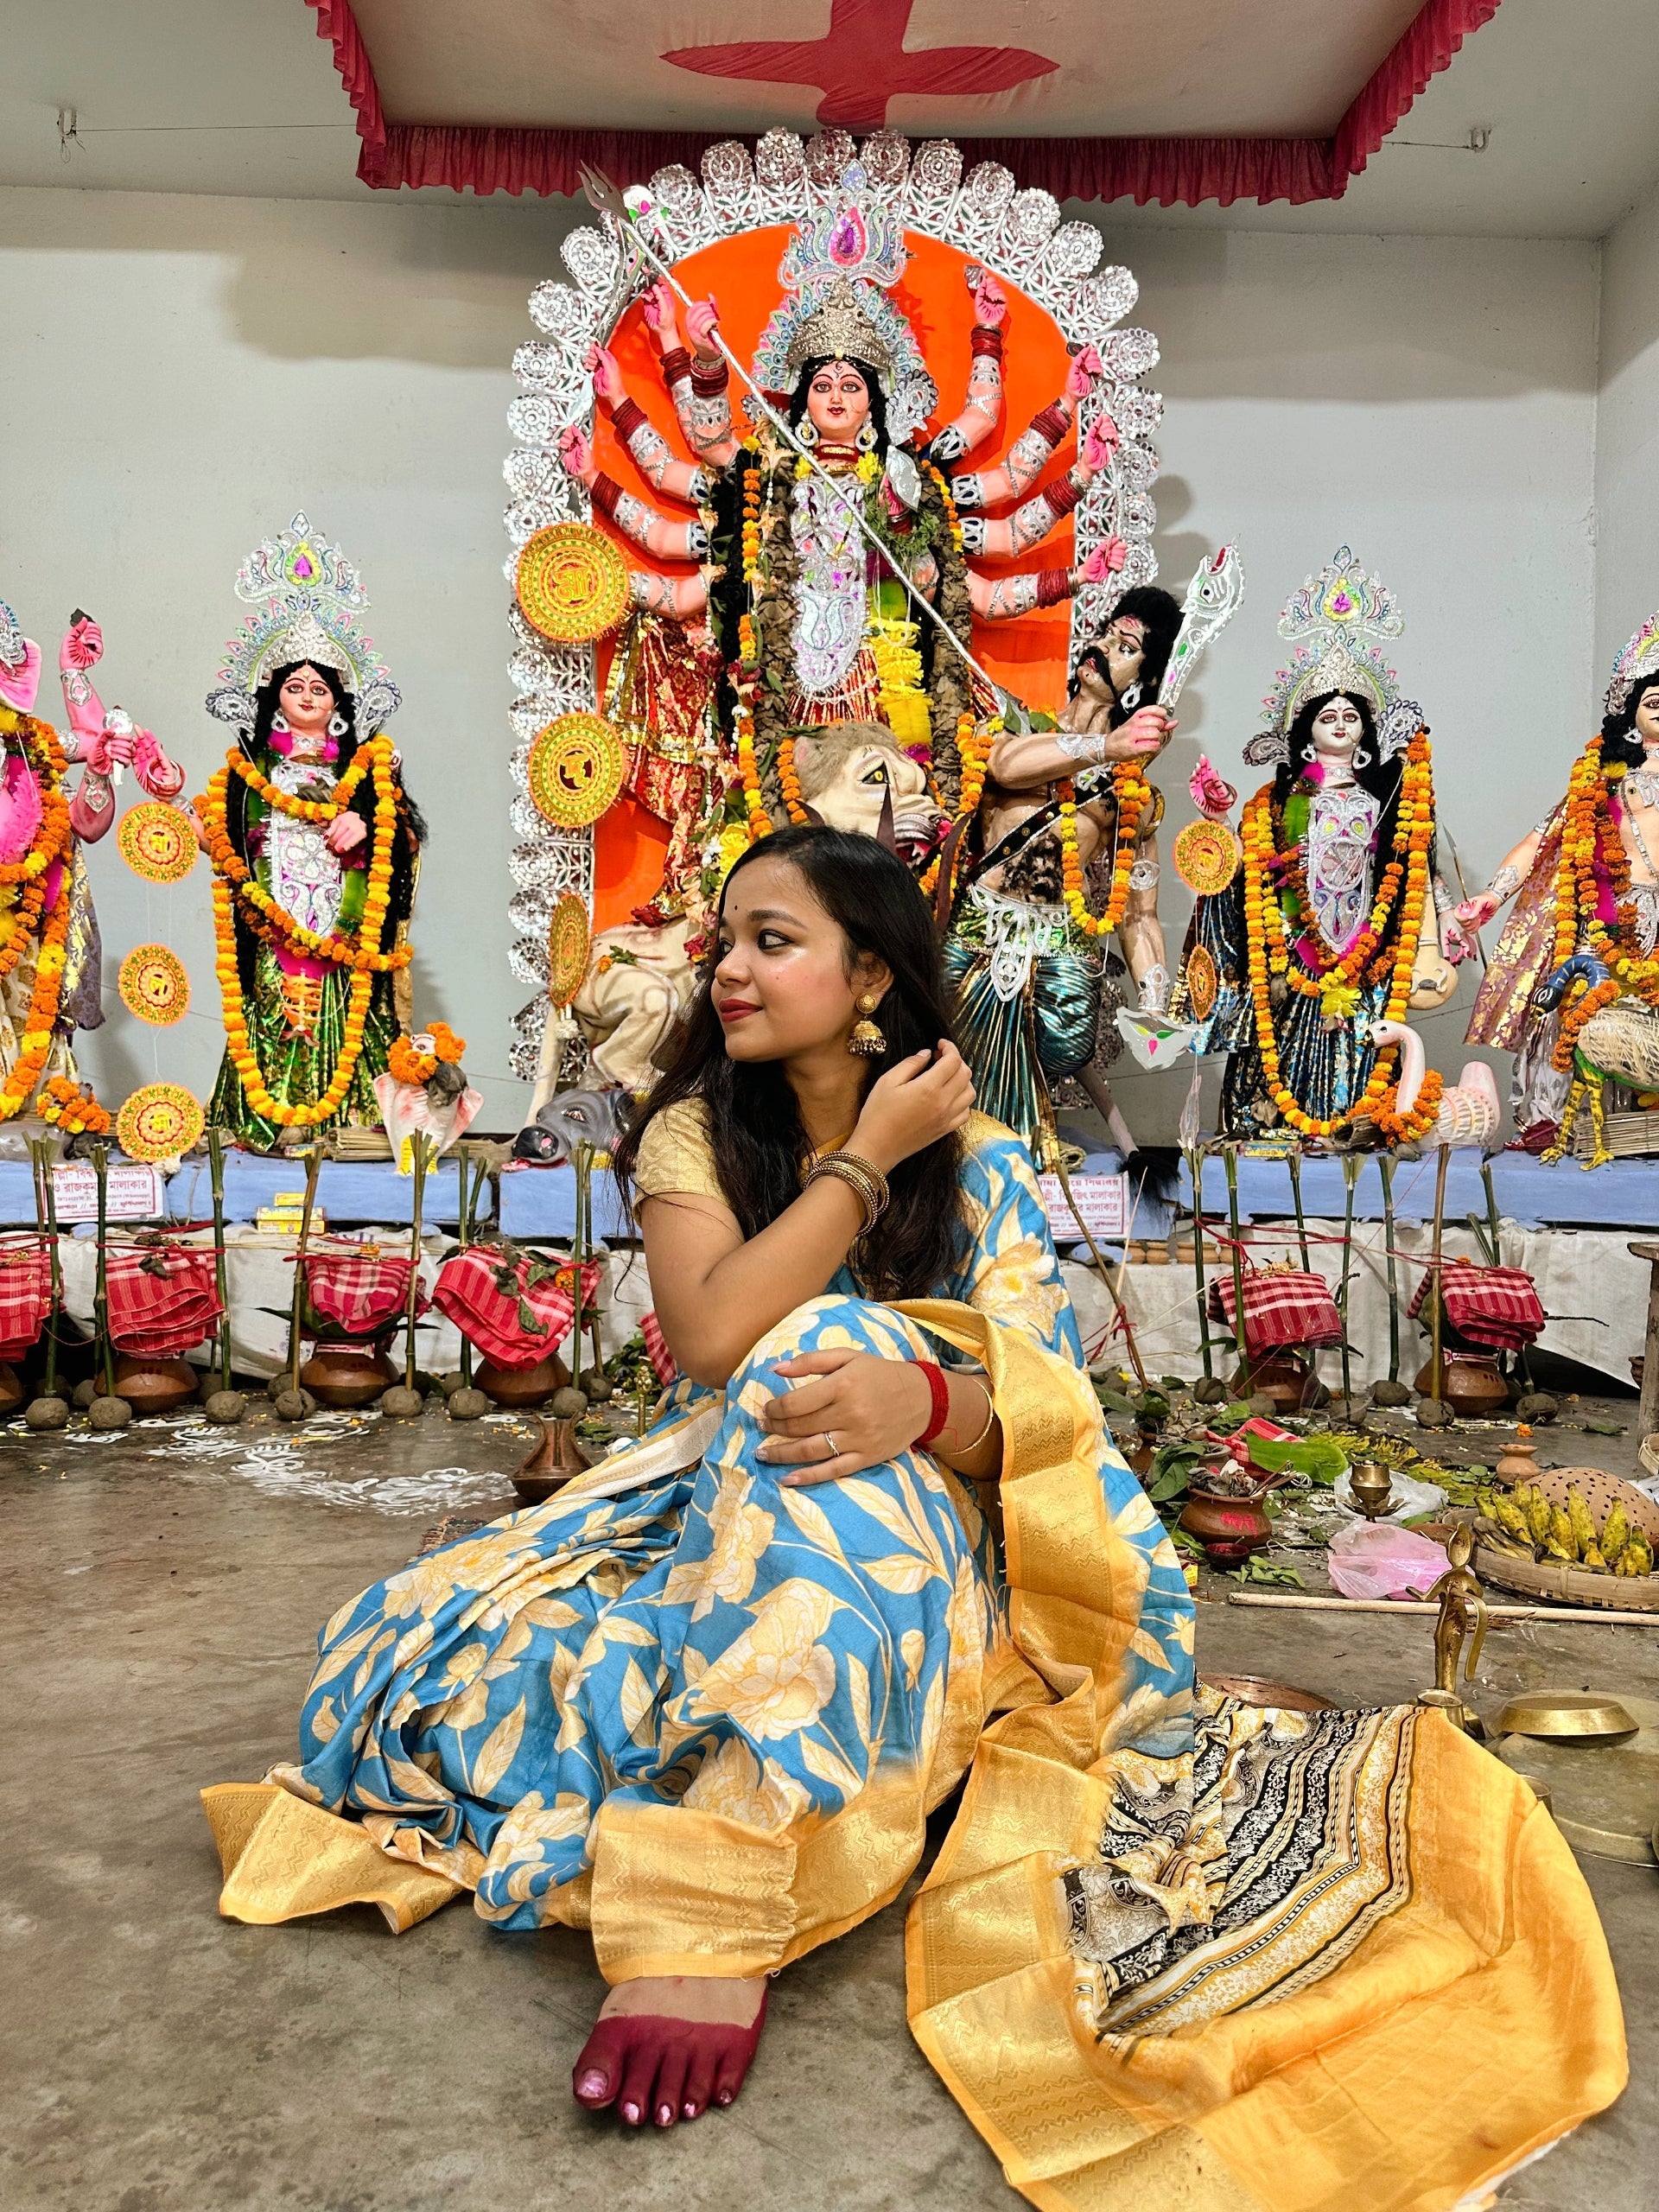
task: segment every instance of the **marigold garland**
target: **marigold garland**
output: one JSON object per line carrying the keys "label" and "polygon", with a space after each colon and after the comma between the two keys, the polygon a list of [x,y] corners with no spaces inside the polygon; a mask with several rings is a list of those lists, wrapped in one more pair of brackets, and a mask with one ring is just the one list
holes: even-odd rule
{"label": "marigold garland", "polygon": [[1153,790],[1141,773],[1138,760],[1116,764],[1111,778],[1116,804],[1110,884],[1106,908],[1098,918],[1089,910],[1084,888],[1084,874],[1078,844],[1075,785],[1069,777],[1058,783],[1064,899],[1075,925],[1091,938],[1108,935],[1120,925],[1127,907],[1140,821],[1153,798]]}
{"label": "marigold garland", "polygon": [[[970,821],[978,810],[987,777],[989,758],[996,738],[1006,728],[1002,716],[992,716],[982,729],[976,729],[971,712],[959,715],[955,735],[961,771],[960,788],[955,818],[957,822]],[[922,891],[930,896],[937,887],[942,856],[937,854],[919,880]]]}
{"label": "marigold garland", "polygon": [[[251,1110],[264,1120],[285,1127],[318,1127],[338,1114],[356,1073],[376,975],[407,965],[413,950],[407,944],[386,954],[378,950],[390,905],[397,801],[400,796],[389,740],[376,737],[364,747],[377,802],[371,831],[364,910],[353,937],[321,936],[301,926],[258,883],[231,843],[225,812],[229,779],[242,756],[233,752],[210,781],[207,795],[198,804],[214,873],[213,898],[219,974],[228,1051]],[[235,925],[238,907],[245,924],[260,938],[289,951],[328,959],[353,973],[340,1052],[328,1088],[313,1105],[285,1105],[269,1092],[250,1038],[236,950]]]}
{"label": "marigold garland", "polygon": [[283,791],[239,751],[227,755],[227,765],[269,807],[298,819],[321,824],[332,822],[345,809],[372,766],[372,746],[360,748],[346,774],[336,782],[329,799],[323,801],[307,800]]}
{"label": "marigold garland", "polygon": [[56,897],[44,919],[29,1008],[19,1039],[20,1052],[0,1091],[0,1121],[13,1119],[36,1090],[50,1055],[60,1002],[71,912],[70,874],[67,867],[61,873]]}
{"label": "marigold garland", "polygon": [[67,861],[73,849],[69,804],[63,793],[60,781],[68,764],[52,726],[8,709],[0,709],[0,734],[20,740],[26,762],[37,777],[42,813],[26,852],[16,860],[0,866],[0,983],[12,972],[35,938],[46,908],[46,874],[55,861]]}
{"label": "marigold garland", "polygon": [[[1420,730],[1408,748],[1391,853],[1367,924],[1345,956],[1321,965],[1329,950],[1305,930],[1306,910],[1297,912],[1298,944],[1289,944],[1283,911],[1268,873],[1281,860],[1275,842],[1271,785],[1262,788],[1243,815],[1244,901],[1249,983],[1266,1090],[1286,1122],[1303,1136],[1321,1137],[1360,1117],[1374,1119],[1389,1094],[1395,1047],[1385,1047],[1378,1056],[1363,1096],[1340,1115],[1319,1118],[1306,1112],[1283,1080],[1270,995],[1270,969],[1304,995],[1319,998],[1333,1012],[1357,986],[1368,963],[1368,980],[1389,979],[1383,1019],[1399,1023],[1407,1008],[1429,889],[1427,857],[1433,826],[1432,771],[1427,734]],[[1398,931],[1392,945],[1376,954],[1398,899]],[[1415,1120],[1431,1086],[1426,1077],[1424,1091],[1407,1123]],[[1317,966],[1312,975],[1303,963],[1311,951]]]}
{"label": "marigold garland", "polygon": [[64,1077],[50,1077],[35,1101],[35,1110],[43,1121],[61,1129],[66,1135],[104,1135],[111,1126],[112,1116],[97,1100],[91,1089]]}
{"label": "marigold garland", "polygon": [[779,753],[779,779],[786,810],[793,824],[806,825],[810,818],[805,805],[796,766],[795,742],[792,738],[785,738],[780,744]]}
{"label": "marigold garland", "polygon": [[[1601,765],[1602,739],[1599,732],[1581,753],[1569,780],[1554,891],[1555,924],[1553,966],[1559,967],[1574,955],[1582,929],[1588,947],[1612,972],[1592,987],[1578,982],[1562,1014],[1552,1064],[1563,1072],[1573,1070],[1580,1038],[1592,1016],[1625,995],[1634,996],[1651,1009],[1659,1010],[1659,959],[1638,952],[1635,912],[1629,900],[1630,869],[1610,804],[1611,789],[1624,773],[1623,764]],[[1605,893],[1611,895],[1617,919],[1611,929],[1600,912]]]}
{"label": "marigold garland", "polygon": [[1370,1109],[1370,1118],[1392,1145],[1415,1141],[1427,1134],[1438,1120],[1445,1080],[1438,1071],[1426,1071],[1417,1100],[1408,1113],[1402,1116],[1398,1108],[1398,1084],[1390,1084]]}

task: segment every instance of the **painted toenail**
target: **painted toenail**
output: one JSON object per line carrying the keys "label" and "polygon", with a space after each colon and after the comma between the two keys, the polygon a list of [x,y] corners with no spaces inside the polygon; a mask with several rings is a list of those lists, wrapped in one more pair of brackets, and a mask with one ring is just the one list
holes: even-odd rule
{"label": "painted toenail", "polygon": [[729,2105],[732,2101],[734,2093],[728,2088],[723,2088],[716,2093],[716,2101],[722,2106]]}
{"label": "painted toenail", "polygon": [[598,2069],[591,2069],[582,2075],[578,2082],[576,2094],[582,2098],[603,2097],[608,2087],[608,2077]]}
{"label": "painted toenail", "polygon": [[656,2116],[657,2123],[659,2126],[666,2126],[672,2124],[675,2117],[673,2107],[670,2104],[664,2103],[658,2107]]}
{"label": "painted toenail", "polygon": [[638,2106],[631,2102],[625,2102],[620,2107],[622,2118],[629,2124],[638,2124],[640,2118],[640,2111]]}
{"label": "painted toenail", "polygon": [[695,2120],[698,2115],[700,2108],[696,2103],[687,2102],[682,2108],[682,2119],[688,2120]]}

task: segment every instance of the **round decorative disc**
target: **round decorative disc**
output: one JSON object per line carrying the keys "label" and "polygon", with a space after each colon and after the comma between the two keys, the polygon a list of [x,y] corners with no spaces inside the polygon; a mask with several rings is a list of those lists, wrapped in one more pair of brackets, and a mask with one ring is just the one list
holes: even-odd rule
{"label": "round decorative disc", "polygon": [[123,960],[118,975],[118,988],[123,1003],[140,1020],[156,1026],[170,1026],[181,1020],[188,1009],[190,995],[189,980],[184,964],[168,947],[156,943],[137,946]]}
{"label": "round decorative disc", "polygon": [[1225,823],[1200,819],[1185,825],[1177,835],[1173,845],[1173,856],[1178,874],[1191,890],[1201,896],[1214,896],[1225,890],[1237,872],[1243,855],[1239,839]]}
{"label": "round decorative disc", "polygon": [[1219,978],[1215,959],[1206,947],[1200,944],[1193,947],[1187,956],[1184,973],[1190,1007],[1194,1017],[1200,1021],[1207,1019],[1213,1008],[1218,994]]}
{"label": "round decorative disc", "polygon": [[198,849],[190,820],[180,809],[163,802],[150,800],[134,805],[122,817],[117,828],[118,848],[129,866],[145,881],[168,885],[184,880],[194,866]]}
{"label": "round decorative disc", "polygon": [[563,714],[542,729],[532,742],[528,766],[530,797],[543,817],[556,828],[573,829],[590,825],[607,810],[620,789],[626,765],[620,741],[610,723],[588,711]]}
{"label": "round decorative disc", "polygon": [[572,892],[560,896],[554,908],[548,931],[549,994],[553,1005],[561,1011],[569,1007],[580,988],[586,974],[590,946],[589,921],[585,900]]}
{"label": "round decorative disc", "polygon": [[173,1083],[155,1083],[132,1091],[118,1113],[115,1135],[121,1147],[131,1159],[152,1164],[187,1152],[201,1137],[207,1119],[201,1104],[188,1089]]}
{"label": "round decorative disc", "polygon": [[589,642],[602,637],[619,624],[627,607],[629,589],[627,565],[619,547],[593,524],[572,522],[554,524],[539,531],[524,545],[517,566],[517,594],[524,615],[541,634],[555,643]]}

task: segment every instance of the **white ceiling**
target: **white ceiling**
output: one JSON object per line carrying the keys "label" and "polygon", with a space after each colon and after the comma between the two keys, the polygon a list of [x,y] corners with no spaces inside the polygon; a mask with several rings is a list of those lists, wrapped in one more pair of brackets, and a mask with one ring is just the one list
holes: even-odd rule
{"label": "white ceiling", "polygon": [[[357,140],[350,110],[308,7],[289,0],[9,0],[0,96],[0,184],[324,199],[377,198],[355,181]],[[1659,6],[1651,0],[1508,0],[1426,92],[1339,203],[1160,210],[1113,204],[1113,225],[1599,238],[1659,178]],[[1208,90],[1193,78],[1196,48],[1174,40],[1141,48],[1113,118],[1120,128],[1145,128],[1160,113],[1179,114],[1189,130],[1211,127]],[[1040,48],[1036,28],[1052,10],[1048,0],[1010,17],[1003,6],[986,16]],[[971,10],[929,0],[939,35],[968,38]],[[80,142],[63,157],[57,136],[60,105],[78,110]],[[1299,99],[1318,105],[1322,79],[1312,66],[1294,76]],[[1169,0],[1161,15],[1173,23],[1213,6],[1213,0]],[[385,93],[394,115],[416,92],[394,69]],[[1484,154],[1455,150],[1474,125],[1492,130]],[[619,28],[638,21],[638,0],[610,0]],[[1300,20],[1300,0],[1271,0],[1274,21]],[[483,16],[525,4],[524,0],[472,0]],[[893,121],[915,130],[940,126],[894,107]],[[363,0],[365,30],[392,0]],[[766,34],[788,35],[780,10],[764,14]],[[779,118],[794,119],[791,92],[779,87]],[[1389,11],[1363,0],[1374,32]],[[589,13],[596,0],[568,0]]]}

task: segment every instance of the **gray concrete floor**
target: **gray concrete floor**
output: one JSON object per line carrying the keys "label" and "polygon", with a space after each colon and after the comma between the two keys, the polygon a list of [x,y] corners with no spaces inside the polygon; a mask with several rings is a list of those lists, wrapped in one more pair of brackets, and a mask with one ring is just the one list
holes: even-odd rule
{"label": "gray concrete floor", "polygon": [[[886,2212],[912,2206],[1002,2212],[1020,2203],[906,2031],[900,1905],[780,1977],[761,2054],[738,2106],[664,2137],[582,2114],[569,2097],[569,2070],[602,1990],[585,1938],[569,1931],[504,1938],[459,1905],[399,1939],[367,1908],[274,1929],[240,1927],[216,1916],[217,1863],[194,1793],[207,1782],[251,1777],[290,1749],[316,1624],[344,1599],[407,1558],[443,1512],[484,1516],[512,1501],[503,1475],[525,1448],[518,1425],[337,1423],[296,1434],[274,1428],[262,1408],[257,1427],[210,1435],[142,1424],[113,1443],[0,1436],[10,1827],[0,1921],[7,2001],[0,2024],[0,2204],[101,2212],[496,2212],[503,2206],[786,2206],[795,2212]],[[1641,2212],[1652,2204],[1659,2012],[1650,1962],[1659,1872],[1586,1859],[1624,1988],[1634,2080],[1622,2104],[1508,2185],[1505,2207]],[[1350,1703],[1408,1698],[1430,1677],[1427,1622],[1230,1609],[1217,1585],[1200,1610],[1200,1667],[1287,1678]],[[1616,1685],[1659,1696],[1654,1635],[1645,1630],[1522,1628],[1493,1635],[1478,1702],[1491,1707],[1518,1688]],[[1560,1438],[1544,1456],[1629,1468],[1629,1446],[1610,1438]]]}

